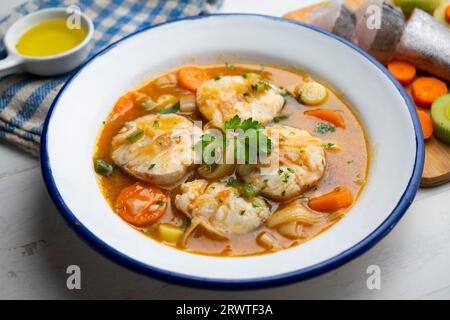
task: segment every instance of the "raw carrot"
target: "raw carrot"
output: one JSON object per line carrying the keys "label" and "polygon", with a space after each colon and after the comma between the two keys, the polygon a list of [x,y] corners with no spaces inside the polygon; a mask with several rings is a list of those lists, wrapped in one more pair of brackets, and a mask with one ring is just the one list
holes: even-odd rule
{"label": "raw carrot", "polygon": [[203,69],[196,67],[184,67],[179,70],[178,75],[178,81],[181,86],[193,92],[195,92],[200,85],[207,81],[211,78],[207,71]]}
{"label": "raw carrot", "polygon": [[432,104],[438,97],[447,93],[448,89],[446,83],[436,78],[430,77],[422,77],[415,80],[412,84],[412,92],[414,101],[417,105],[421,107],[425,107],[429,108]]}
{"label": "raw carrot", "polygon": [[413,65],[409,63],[401,61],[395,60],[388,64],[388,69],[400,83],[405,86],[410,84],[413,80],[416,74],[416,67]]}
{"label": "raw carrot", "polygon": [[340,128],[345,128],[345,124],[343,119],[341,115],[340,116],[337,112],[327,109],[317,109],[313,110],[309,110],[304,112],[304,114],[312,116],[329,122]]}
{"label": "raw carrot", "polygon": [[310,200],[308,204],[310,208],[316,211],[325,212],[333,212],[343,208],[345,208],[351,205],[353,201],[353,198],[350,191],[344,187],[338,187],[331,192]]}
{"label": "raw carrot", "polygon": [[450,23],[450,4],[448,5],[447,6],[445,10],[445,18],[448,23]]}
{"label": "raw carrot", "polygon": [[431,119],[426,112],[422,111],[423,110],[418,110],[417,112],[421,125],[423,133],[424,139],[427,139],[431,137],[433,133],[433,124]]}
{"label": "raw carrot", "polygon": [[115,210],[120,217],[131,224],[138,227],[144,227],[152,224],[160,218],[165,213],[167,206],[167,197],[158,187],[138,182],[121,191],[116,201]]}

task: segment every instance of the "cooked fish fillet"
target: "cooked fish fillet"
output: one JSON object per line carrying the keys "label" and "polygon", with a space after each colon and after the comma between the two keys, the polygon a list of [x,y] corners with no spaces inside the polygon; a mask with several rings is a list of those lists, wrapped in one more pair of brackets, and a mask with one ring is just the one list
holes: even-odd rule
{"label": "cooked fish fillet", "polygon": [[[194,126],[192,122],[183,116],[172,114],[160,115],[150,115],[138,118],[132,121],[127,122],[117,135],[112,139],[112,158],[115,163],[129,174],[141,180],[153,183],[163,187],[168,187],[173,185],[180,181],[188,172],[189,168],[193,165],[193,153],[192,149],[193,143]],[[201,129],[197,128],[195,129],[201,131]]]}
{"label": "cooked fish fillet", "polygon": [[259,227],[270,215],[270,209],[262,198],[256,197],[251,200],[246,199],[240,196],[237,189],[229,186],[222,182],[208,184],[207,180],[195,180],[181,185],[181,194],[177,195],[175,201],[177,208],[181,210],[192,219],[197,218],[201,218],[209,224],[209,228],[215,229],[215,234],[245,233],[249,232]]}
{"label": "cooked fish fillet", "polygon": [[210,120],[212,125],[222,128],[225,121],[237,115],[242,119],[252,118],[263,124],[271,122],[275,116],[279,114],[285,102],[281,89],[265,81],[251,77],[245,78],[242,76],[224,76],[217,79],[209,80],[197,89],[196,97],[198,109],[206,119]]}
{"label": "cooked fish fillet", "polygon": [[265,128],[265,134],[269,137],[275,133],[278,139],[272,139],[273,145],[273,151],[279,159],[278,165],[268,172],[262,172],[263,166],[259,164],[249,165],[239,165],[238,172],[243,180],[256,186],[261,192],[265,196],[274,200],[282,201],[289,200],[301,194],[317,184],[325,172],[326,162],[325,153],[322,146],[322,140],[312,136],[307,131],[280,125]]}

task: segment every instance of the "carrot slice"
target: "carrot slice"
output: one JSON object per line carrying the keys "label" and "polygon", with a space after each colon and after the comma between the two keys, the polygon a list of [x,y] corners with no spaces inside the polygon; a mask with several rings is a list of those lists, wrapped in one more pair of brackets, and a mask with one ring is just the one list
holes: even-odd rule
{"label": "carrot slice", "polygon": [[436,78],[430,77],[422,77],[415,80],[412,84],[412,92],[414,101],[417,105],[421,107],[425,107],[429,108],[432,104],[438,97],[447,93],[448,89],[446,83]]}
{"label": "carrot slice", "polygon": [[445,10],[445,17],[447,22],[450,23],[450,5],[447,5],[447,6]]}
{"label": "carrot slice", "polygon": [[401,61],[395,60],[388,64],[388,69],[400,83],[405,86],[410,84],[413,80],[416,74],[416,67],[413,65],[409,63]]}
{"label": "carrot slice", "polygon": [[421,110],[418,110],[417,112],[418,114],[422,129],[424,138],[425,140],[431,137],[433,133],[433,124],[431,119],[427,113]]}
{"label": "carrot slice", "polygon": [[132,92],[129,92],[124,95],[120,97],[116,104],[114,108],[114,113],[120,116],[124,115],[134,107],[134,96]]}
{"label": "carrot slice", "polygon": [[347,188],[343,187],[338,187],[331,192],[310,200],[308,204],[310,208],[316,211],[325,212],[332,212],[350,206],[353,202],[353,198],[351,192]]}
{"label": "carrot slice", "polygon": [[150,225],[159,219],[165,213],[167,206],[167,198],[158,187],[149,185],[139,182],[123,189],[120,193],[116,201],[115,211],[121,218],[137,227],[144,227]]}
{"label": "carrot slice", "polygon": [[313,110],[309,110],[304,112],[304,114],[312,116],[329,122],[340,128],[345,128],[345,124],[343,119],[341,115],[340,116],[337,112],[327,109],[317,109]]}
{"label": "carrot slice", "polygon": [[124,117],[136,106],[137,102],[147,96],[139,92],[127,92],[127,93],[119,98],[114,107],[114,112],[117,116],[118,117]]}
{"label": "carrot slice", "polygon": [[203,69],[196,67],[184,67],[179,70],[178,75],[178,81],[181,87],[185,88],[193,92],[195,92],[200,85],[207,81],[211,78],[207,71]]}

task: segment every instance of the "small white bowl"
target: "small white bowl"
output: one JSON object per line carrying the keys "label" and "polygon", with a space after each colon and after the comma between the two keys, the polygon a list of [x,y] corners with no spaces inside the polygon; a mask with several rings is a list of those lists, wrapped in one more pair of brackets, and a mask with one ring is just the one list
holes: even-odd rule
{"label": "small white bowl", "polygon": [[51,8],[35,12],[24,17],[15,22],[8,30],[3,41],[8,54],[6,58],[0,61],[0,77],[10,74],[26,72],[42,76],[52,76],[62,74],[71,71],[80,65],[87,57],[89,53],[89,43],[92,38],[94,31],[94,27],[91,19],[82,13],[74,13],[80,15],[80,22],[81,26],[86,32],[86,37],[79,45],[67,51],[54,55],[42,57],[37,57],[22,55],[15,49],[18,41],[25,31],[39,23],[51,19],[67,19],[70,15],[65,8]]}
{"label": "small white bowl", "polygon": [[[122,264],[146,274],[183,283],[216,287],[248,287],[276,285],[303,279],[326,272],[354,258],[370,248],[393,228],[412,202],[419,185],[424,159],[424,145],[420,125],[414,107],[403,88],[384,67],[367,54],[343,39],[307,25],[268,16],[231,14],[195,17],[160,25],[134,34],[114,44],[90,60],[65,86],[53,103],[46,122],[42,139],[41,155],[42,171],[48,190],[56,205],[72,227],[102,253]],[[104,120],[120,96],[153,77],[186,64],[222,63],[227,61],[236,62],[248,62],[297,67],[328,83],[342,95],[359,117],[368,135],[371,151],[371,162],[366,186],[352,210],[332,228],[302,245],[271,254],[247,257],[224,258],[193,254],[177,250],[152,240],[127,225],[111,210],[100,191],[93,168],[92,159],[97,136]]]}

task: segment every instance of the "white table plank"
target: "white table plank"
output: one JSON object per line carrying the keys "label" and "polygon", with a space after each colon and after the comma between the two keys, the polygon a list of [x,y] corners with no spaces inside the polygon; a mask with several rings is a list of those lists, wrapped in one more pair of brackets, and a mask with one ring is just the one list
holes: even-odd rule
{"label": "white table plank", "polygon": [[[450,299],[450,196],[450,184],[434,189],[421,190],[412,207],[391,234],[371,250],[341,268],[314,279],[284,287],[254,291],[213,291],[188,288],[166,283],[133,273],[109,261],[91,249],[68,228],[49,198],[43,184],[38,161],[7,145],[0,144],[0,266],[0,298],[45,299],[118,298],[122,299],[137,298],[159,299],[163,298],[196,299],[216,298],[221,299],[291,299],[302,298],[349,299],[407,298],[416,299]],[[227,0],[221,12],[252,12],[279,15],[300,5],[317,2],[313,0],[300,1],[296,0],[277,1],[266,0]],[[82,272],[82,291],[69,291],[66,287],[66,267],[71,264],[80,265]],[[368,290],[366,286],[366,267],[372,264],[380,266],[382,274],[382,290]],[[8,11],[11,4],[22,0],[9,0],[0,4],[0,14]]]}

